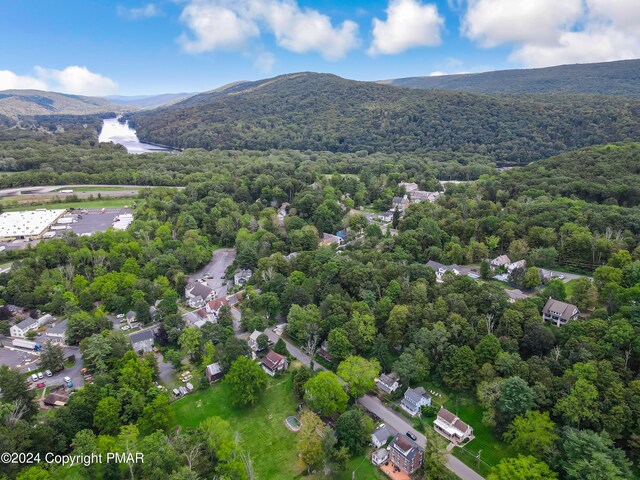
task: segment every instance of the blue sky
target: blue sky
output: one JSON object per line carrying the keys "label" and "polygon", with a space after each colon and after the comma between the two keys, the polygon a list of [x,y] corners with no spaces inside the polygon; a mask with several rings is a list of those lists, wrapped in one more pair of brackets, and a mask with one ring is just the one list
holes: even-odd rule
{"label": "blue sky", "polygon": [[299,71],[331,72],[351,79],[372,80],[412,76],[554,65],[640,57],[640,11],[636,0],[375,0],[176,0],[111,2],[104,0],[1,0],[0,41],[4,45],[0,59],[0,88],[37,88],[91,95],[118,94],[125,95],[205,91],[236,80],[256,79]]}

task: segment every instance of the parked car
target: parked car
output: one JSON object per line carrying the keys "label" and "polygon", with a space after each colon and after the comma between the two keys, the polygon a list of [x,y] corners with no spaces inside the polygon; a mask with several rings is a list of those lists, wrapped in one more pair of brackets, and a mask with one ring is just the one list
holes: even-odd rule
{"label": "parked car", "polygon": [[130,329],[131,327],[128,325],[123,325],[121,328],[122,331],[126,331]]}
{"label": "parked car", "polygon": [[70,380],[66,382],[66,384],[68,388],[72,388],[73,386],[73,384]]}
{"label": "parked car", "polygon": [[407,437],[415,441],[417,440],[416,434],[415,436],[411,431],[407,431],[406,433]]}
{"label": "parked car", "polygon": [[44,376],[43,372],[38,372],[37,377],[38,375],[38,379],[43,379],[44,377]]}
{"label": "parked car", "polygon": [[43,388],[47,385],[43,382],[41,382],[36,385],[39,388]]}
{"label": "parked car", "polygon": [[117,320],[118,319],[120,319],[124,318],[125,315],[123,314],[120,314],[116,315]]}
{"label": "parked car", "polygon": [[63,379],[64,381],[68,383],[69,382],[71,382],[71,378],[69,376],[65,376]]}
{"label": "parked car", "polygon": [[45,374],[46,374],[47,377],[51,377],[53,375],[51,371],[52,370],[46,370]]}
{"label": "parked car", "polygon": [[33,382],[37,382],[38,378],[37,374],[33,374],[32,373],[31,378]]}

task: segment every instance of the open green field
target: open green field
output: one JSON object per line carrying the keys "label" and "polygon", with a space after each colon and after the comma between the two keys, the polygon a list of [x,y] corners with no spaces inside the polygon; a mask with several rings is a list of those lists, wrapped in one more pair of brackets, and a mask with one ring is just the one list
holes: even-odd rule
{"label": "open green field", "polygon": [[5,202],[5,211],[23,211],[34,210],[40,208],[58,209],[81,208],[121,208],[127,206],[131,206],[135,199],[130,197],[124,198],[120,197],[118,198],[102,199],[98,200],[56,203],[47,203],[43,202],[38,204],[11,206]]}
{"label": "open green field", "polygon": [[[446,408],[457,415],[466,423],[472,426],[475,438],[470,442],[464,446],[464,451],[460,448],[455,448],[453,454],[469,466],[482,473],[487,473],[489,469],[488,466],[494,466],[504,458],[515,456],[515,454],[508,445],[493,433],[493,431],[482,422],[483,409],[476,401],[469,397],[460,395],[455,399],[451,399],[446,403]],[[476,456],[481,449],[481,453],[480,457],[482,461],[479,470]],[[483,465],[483,462],[488,465]]]}
{"label": "open green field", "polygon": [[218,416],[228,421],[239,435],[242,446],[250,453],[257,479],[292,479],[301,473],[302,469],[298,461],[296,451],[296,434],[287,429],[284,422],[287,416],[297,414],[297,403],[292,394],[292,375],[281,378],[270,380],[261,400],[255,405],[244,408],[233,406],[231,388],[223,382],[205,390],[195,392],[173,403],[173,409],[176,415],[176,424],[185,427],[195,427],[208,417]]}

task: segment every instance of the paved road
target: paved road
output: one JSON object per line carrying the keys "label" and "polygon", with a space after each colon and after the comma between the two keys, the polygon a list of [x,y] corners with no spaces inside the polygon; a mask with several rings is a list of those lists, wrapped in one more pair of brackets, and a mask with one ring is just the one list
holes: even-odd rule
{"label": "paved road", "polygon": [[[300,349],[284,338],[276,334],[271,327],[265,330],[264,332],[267,336],[274,344],[281,338],[285,343],[290,354],[305,365],[310,367],[311,361],[309,356]],[[327,370],[320,365],[316,362],[314,362],[314,370],[321,371]]]}
{"label": "paved road", "polygon": [[194,281],[201,278],[207,274],[211,276],[211,278],[206,280],[207,285],[215,290],[217,297],[224,296],[226,295],[227,285],[223,285],[225,272],[228,266],[232,264],[235,259],[236,253],[234,248],[221,248],[213,251],[212,259],[203,269],[189,276],[189,281]]}
{"label": "paved road", "polygon": [[[417,443],[424,448],[426,444],[426,437],[422,434],[413,428],[411,424],[403,417],[381,403],[379,399],[369,395],[367,395],[357,400],[361,405],[400,433],[405,433],[410,430],[417,438]],[[482,477],[451,454],[447,454],[447,460],[446,467],[457,476],[464,480],[484,480]]]}

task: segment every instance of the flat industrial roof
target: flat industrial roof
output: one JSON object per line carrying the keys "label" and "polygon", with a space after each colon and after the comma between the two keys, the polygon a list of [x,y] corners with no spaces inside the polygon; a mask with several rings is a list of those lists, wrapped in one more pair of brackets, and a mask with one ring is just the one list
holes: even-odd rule
{"label": "flat industrial roof", "polygon": [[61,209],[55,209],[53,210],[43,209],[29,211],[7,212],[0,215],[0,238],[25,237],[39,236],[67,210]]}

